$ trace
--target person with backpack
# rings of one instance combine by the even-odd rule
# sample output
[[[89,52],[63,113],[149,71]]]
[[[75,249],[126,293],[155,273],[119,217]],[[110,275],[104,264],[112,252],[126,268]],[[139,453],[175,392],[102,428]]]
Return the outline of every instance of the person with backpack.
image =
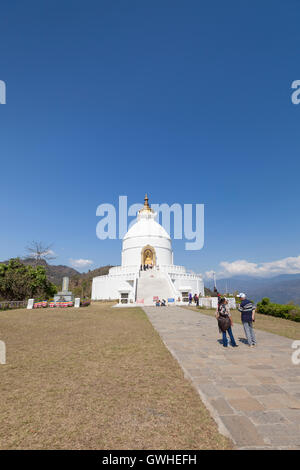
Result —
[[[232,325],[233,325],[231,316],[230,311],[228,306],[228,302],[225,298],[221,298],[218,306],[216,312],[216,317],[218,321],[219,330],[222,332],[222,337],[223,345],[225,348],[228,346],[227,331],[230,338],[232,347],[238,347],[235,341],[232,331]]]
[[[249,347],[255,347],[257,343],[255,334],[253,326],[253,322],[255,322],[255,306],[252,301],[251,301],[246,298],[246,294],[241,293],[237,296],[242,299],[240,305],[238,309],[241,313],[241,319]]]

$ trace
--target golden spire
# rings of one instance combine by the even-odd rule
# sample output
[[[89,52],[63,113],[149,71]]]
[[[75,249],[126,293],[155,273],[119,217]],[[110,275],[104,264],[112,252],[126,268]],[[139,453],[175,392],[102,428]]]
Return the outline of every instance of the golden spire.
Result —
[[[139,211],[139,213],[144,212],[153,212],[153,211],[149,205],[148,201],[149,201],[147,194],[146,192],[144,200],[144,204],[143,208]]]
[[[150,209],[148,201],[148,197],[146,192],[144,200],[144,208],[148,210]]]

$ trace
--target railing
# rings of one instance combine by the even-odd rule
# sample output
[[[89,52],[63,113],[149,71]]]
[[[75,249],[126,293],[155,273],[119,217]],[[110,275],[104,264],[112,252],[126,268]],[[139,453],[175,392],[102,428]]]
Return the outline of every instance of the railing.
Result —
[[[26,299],[25,301],[0,301],[0,310],[14,309],[19,308],[26,308],[27,304],[27,303]]]
[[[186,271],[185,267],[184,266],[170,265],[163,265],[159,266],[159,269],[164,272],[175,273],[185,273]]]
[[[117,274],[116,273],[107,275],[93,277],[95,278],[92,279],[96,281],[94,282],[100,282],[105,280],[114,278],[118,278],[126,280],[129,278],[132,280],[133,280],[137,277],[138,273],[136,272],[132,272],[128,271],[128,272]]]
[[[157,265],[150,269],[145,270],[148,272],[162,272],[167,273],[173,277],[182,277],[188,279],[201,279],[202,281],[202,276],[193,272],[192,270],[186,270],[184,266],[170,265]],[[131,265],[129,266],[117,266],[110,268],[109,275],[99,276],[95,276],[104,279],[102,280],[106,279],[110,276],[116,276],[123,275],[126,277],[130,276],[135,277],[140,271],[140,267],[135,265]]]
[[[202,277],[201,275],[186,273],[182,273],[182,274],[170,272],[169,274],[172,278],[173,279],[182,279],[193,280],[197,280],[202,281]]]
[[[124,274],[128,274],[137,273],[139,270],[139,266],[133,265],[129,265],[131,266],[127,266],[121,267],[123,266],[117,266],[110,268],[109,273],[109,275]]]

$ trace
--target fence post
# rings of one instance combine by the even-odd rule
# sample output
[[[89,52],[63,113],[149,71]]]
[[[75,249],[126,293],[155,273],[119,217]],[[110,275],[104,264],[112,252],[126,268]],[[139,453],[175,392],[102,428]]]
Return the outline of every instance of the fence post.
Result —
[[[0,364],[6,364],[6,346],[4,341],[0,341]]]

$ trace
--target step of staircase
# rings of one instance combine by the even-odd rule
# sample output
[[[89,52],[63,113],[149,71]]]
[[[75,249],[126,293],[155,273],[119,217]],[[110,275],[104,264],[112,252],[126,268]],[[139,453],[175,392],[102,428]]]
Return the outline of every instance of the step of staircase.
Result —
[[[167,280],[165,275],[152,272],[145,276],[142,275],[138,280],[137,289],[137,301],[140,302],[144,299],[144,305],[154,305],[153,297],[157,297],[161,300],[164,299],[166,300],[171,297],[171,298],[175,297]],[[144,274],[145,272],[141,273]]]

